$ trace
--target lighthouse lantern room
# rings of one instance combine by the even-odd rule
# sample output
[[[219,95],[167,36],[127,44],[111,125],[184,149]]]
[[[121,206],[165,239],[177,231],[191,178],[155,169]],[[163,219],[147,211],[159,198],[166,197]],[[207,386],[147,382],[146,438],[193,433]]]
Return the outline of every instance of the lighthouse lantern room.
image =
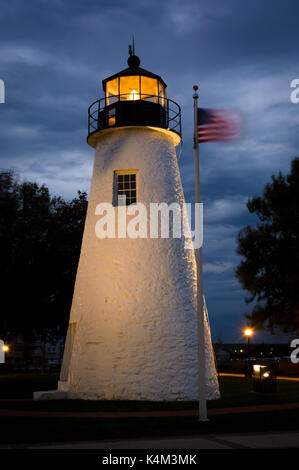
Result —
[[[161,77],[140,67],[140,58],[134,55],[130,55],[128,62],[129,67],[120,72],[109,77],[103,80],[103,90],[105,94],[105,98],[95,101],[90,107],[88,111],[89,117],[88,138],[88,142],[91,146],[96,147],[98,131],[116,127],[135,126],[147,126],[158,127],[169,131],[173,134],[173,138],[176,145],[181,141],[181,111],[179,105],[166,97],[166,85]]]

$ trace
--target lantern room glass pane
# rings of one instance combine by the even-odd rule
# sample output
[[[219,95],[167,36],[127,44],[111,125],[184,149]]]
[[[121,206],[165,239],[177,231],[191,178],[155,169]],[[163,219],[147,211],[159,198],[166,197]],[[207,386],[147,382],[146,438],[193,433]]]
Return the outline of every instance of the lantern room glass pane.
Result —
[[[157,99],[158,93],[158,80],[156,79],[144,76],[141,76],[141,99],[146,99],[147,101],[158,102],[158,97]]]
[[[165,102],[165,89],[161,82],[158,82],[159,92],[159,104],[161,104],[164,108]]]
[[[140,100],[140,86],[139,75],[135,75],[137,76],[126,76],[120,77],[120,100]]]
[[[106,106],[107,106],[114,103],[118,100],[119,90],[119,83],[118,78],[116,78],[106,83]]]

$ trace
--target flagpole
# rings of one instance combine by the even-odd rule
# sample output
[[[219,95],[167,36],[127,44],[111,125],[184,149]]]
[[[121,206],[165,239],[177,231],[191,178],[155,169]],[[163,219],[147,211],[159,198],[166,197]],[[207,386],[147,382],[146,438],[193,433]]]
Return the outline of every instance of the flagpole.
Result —
[[[197,309],[198,331],[198,364],[199,386],[199,421],[208,421],[207,416],[206,384],[205,346],[204,316],[203,293],[202,257],[202,246],[195,248],[197,271]],[[197,103],[198,97],[197,91],[199,86],[195,85],[193,86],[194,92],[193,96],[194,102],[194,148],[195,170],[195,202],[200,204],[200,177],[199,156],[198,133],[198,107]]]

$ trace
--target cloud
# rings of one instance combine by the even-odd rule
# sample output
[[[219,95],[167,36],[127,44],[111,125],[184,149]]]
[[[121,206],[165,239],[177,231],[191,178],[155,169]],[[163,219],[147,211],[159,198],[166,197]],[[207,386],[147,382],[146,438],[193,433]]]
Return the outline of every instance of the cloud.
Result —
[[[52,152],[45,151],[40,153],[39,156],[23,155],[22,159],[11,158],[8,162],[5,162],[7,167],[14,168],[20,176],[20,179],[24,179],[46,185],[50,190],[53,195],[61,195],[67,199],[72,199],[78,190],[89,192],[92,170],[92,159],[88,151],[86,152],[77,151],[74,149],[71,151],[63,151],[57,152],[54,159]]]
[[[207,263],[203,265],[203,270],[204,272],[215,273],[222,273],[232,268],[233,267],[233,263],[229,262],[217,263]]]
[[[172,2],[168,10],[169,15],[169,19],[173,26],[175,31],[180,35],[185,34],[183,35],[189,34],[195,29],[199,27],[202,23],[202,18],[203,12],[194,5],[194,3],[188,4],[186,3],[182,6],[181,2],[175,2]]]
[[[15,64],[19,63],[24,64],[31,66],[36,66],[41,67],[47,64],[50,60],[50,56],[46,53],[42,51],[37,48],[28,47],[20,45],[7,44],[0,47],[0,52],[1,62],[9,64]]]
[[[88,106],[102,95],[101,80],[126,67],[128,46],[134,33],[136,50],[141,59],[141,66],[162,76],[167,84],[168,97],[181,104],[184,146],[179,164],[187,202],[194,201],[193,122],[193,84],[199,84],[199,107],[238,110],[243,119],[243,134],[240,140],[229,143],[208,143],[200,146],[201,194],[204,205],[204,236],[205,288],[214,313],[223,312],[229,315],[243,315],[245,294],[231,274],[239,261],[235,251],[238,231],[246,224],[255,222],[245,206],[248,197],[261,193],[271,174],[288,171],[291,158],[299,153],[299,106],[290,103],[290,81],[298,76],[298,1],[273,0],[270,6],[257,0],[245,3],[234,0],[191,0],[187,2],[153,0],[127,1],[91,0],[86,4],[79,0],[12,0],[4,0],[1,6],[0,29],[0,54],[1,76],[6,86],[6,103],[0,105],[0,167],[7,168],[14,166],[23,177],[49,185],[52,192],[71,199],[78,189],[89,190],[93,153],[86,143]]]
[[[204,219],[207,223],[223,221],[226,221],[247,211],[246,204],[247,199],[242,196],[237,196],[233,198],[220,199],[209,202],[204,205]]]
[[[35,128],[31,126],[21,126],[15,125],[17,126],[9,126],[5,131],[6,136],[10,138],[12,137],[15,138],[30,139],[37,138],[41,138],[42,136],[42,129],[40,128]]]

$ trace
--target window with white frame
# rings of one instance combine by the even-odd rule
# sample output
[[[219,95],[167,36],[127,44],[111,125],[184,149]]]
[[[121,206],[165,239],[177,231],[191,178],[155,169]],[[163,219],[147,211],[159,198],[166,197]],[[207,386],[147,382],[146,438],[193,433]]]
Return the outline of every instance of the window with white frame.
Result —
[[[136,185],[137,183],[136,172],[130,171],[122,171],[118,172],[115,172],[116,180],[116,201],[117,201],[116,205],[120,206],[121,205],[129,205],[133,204],[137,202],[137,189]]]

